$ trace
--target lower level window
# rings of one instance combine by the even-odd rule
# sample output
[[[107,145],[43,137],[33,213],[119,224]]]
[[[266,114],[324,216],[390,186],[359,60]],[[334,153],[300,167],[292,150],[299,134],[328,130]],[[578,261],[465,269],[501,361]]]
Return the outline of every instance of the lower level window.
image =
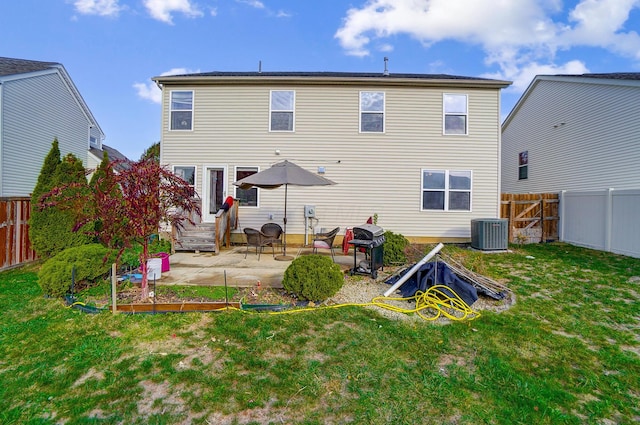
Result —
[[[434,170],[426,169],[422,169],[422,210],[461,211],[471,211],[471,201],[472,171],[467,171]]]
[[[249,189],[242,189],[236,186],[235,193],[235,197],[239,202],[239,206],[243,206],[258,207],[258,188],[254,187]],[[258,172],[258,167],[236,167],[236,182],[244,178],[254,174]]]
[[[174,174],[175,174],[187,182],[192,189],[192,192],[195,196],[195,166],[174,166]]]

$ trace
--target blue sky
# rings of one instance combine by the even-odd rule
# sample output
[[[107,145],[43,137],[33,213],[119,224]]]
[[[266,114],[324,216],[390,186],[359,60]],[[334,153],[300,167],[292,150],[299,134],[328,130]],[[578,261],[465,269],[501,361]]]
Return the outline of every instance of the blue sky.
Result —
[[[388,56],[390,73],[436,73],[495,78],[513,81],[513,85],[502,93],[502,116],[506,116],[534,76],[540,74],[599,72],[640,72],[640,0],[353,0],[349,1],[327,0],[15,0],[3,2],[0,18],[0,56],[63,63],[107,136],[105,143],[119,150],[132,159],[138,159],[145,149],[160,139],[160,114],[159,91],[149,79],[154,76],[188,72],[228,71],[257,71],[260,60],[264,71],[306,71],[383,72],[383,57]]]

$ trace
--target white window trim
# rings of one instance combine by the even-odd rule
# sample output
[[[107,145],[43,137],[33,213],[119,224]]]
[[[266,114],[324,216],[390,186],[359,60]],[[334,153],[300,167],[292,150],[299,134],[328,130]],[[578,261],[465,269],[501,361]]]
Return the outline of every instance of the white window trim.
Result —
[[[237,172],[239,168],[254,168],[256,169],[256,173],[260,172],[260,167],[258,166],[238,165],[234,167],[234,181],[237,181]],[[256,199],[257,205],[255,206],[240,206],[239,204],[239,208],[248,209],[258,209],[260,206],[260,188],[257,188],[257,195]],[[234,185],[234,194],[233,192],[234,199],[237,199],[237,190],[240,189],[239,187]]]
[[[296,90],[270,90],[269,105],[269,114],[268,118],[269,120],[268,124],[269,132],[284,133],[291,133],[295,132],[296,124],[296,111],[295,113],[296,105]],[[272,112],[292,112],[292,130],[273,130],[271,126],[272,122]],[[291,92],[293,95],[293,109],[291,110],[280,109],[274,110],[272,108],[272,97],[274,92]]]
[[[194,120],[195,100],[195,90],[171,90],[169,98],[169,115],[168,130],[170,131],[185,132],[194,131],[195,124]],[[172,123],[172,114],[174,111],[172,108],[172,98],[174,92],[191,92],[192,100],[191,111],[190,109],[191,115],[191,129],[171,129]],[[184,112],[188,111],[190,110],[185,110],[179,109],[181,110],[174,110]]]
[[[450,170],[427,168],[421,169],[420,188],[420,210],[426,212],[443,213],[441,212],[454,213],[468,213],[473,211],[473,170]],[[445,192],[444,205],[444,209],[425,209],[423,206],[423,194],[425,191],[436,192],[444,191]],[[449,189],[449,178],[450,172],[466,172],[470,173],[471,184],[469,190]],[[424,189],[424,171],[441,172],[445,172],[445,189]],[[449,192],[467,192],[470,194],[469,205],[469,210],[449,210]]]
[[[465,93],[443,93],[442,100],[442,134],[445,136],[469,136],[469,95]],[[445,120],[447,115],[465,115],[465,133],[461,134],[447,133],[445,126]],[[445,100],[446,96],[465,96],[465,108],[466,112],[464,114],[460,113],[451,113],[447,114],[445,110]]]
[[[360,90],[359,93],[358,103],[359,107],[359,120],[358,127],[359,133],[364,134],[386,134],[386,91],[366,90]],[[382,111],[362,111],[362,93],[383,93],[383,106]],[[382,131],[362,131],[362,117],[363,113],[366,114],[378,114],[382,113],[383,117],[382,124],[383,128]]]
[[[198,168],[196,165],[190,164],[175,164],[177,165],[172,165],[172,171],[175,175],[176,174],[175,170],[177,169],[175,168],[185,168],[190,167],[194,169],[194,182],[193,186],[195,195],[198,196],[197,183],[197,174]]]

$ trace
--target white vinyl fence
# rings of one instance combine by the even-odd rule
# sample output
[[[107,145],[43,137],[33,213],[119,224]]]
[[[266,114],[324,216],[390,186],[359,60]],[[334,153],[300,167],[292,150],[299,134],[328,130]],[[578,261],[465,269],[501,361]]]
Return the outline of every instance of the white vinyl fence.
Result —
[[[559,240],[581,246],[625,255],[640,258],[640,190],[620,190],[608,189],[596,191],[561,191],[560,196],[560,219]]]

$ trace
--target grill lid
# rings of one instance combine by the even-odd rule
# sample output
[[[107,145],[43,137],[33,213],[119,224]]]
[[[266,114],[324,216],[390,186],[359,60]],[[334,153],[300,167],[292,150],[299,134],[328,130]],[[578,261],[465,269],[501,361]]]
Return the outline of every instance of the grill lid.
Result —
[[[384,229],[376,225],[370,224],[364,224],[353,228],[353,234],[355,239],[367,240],[371,240],[379,238],[384,235]]]

